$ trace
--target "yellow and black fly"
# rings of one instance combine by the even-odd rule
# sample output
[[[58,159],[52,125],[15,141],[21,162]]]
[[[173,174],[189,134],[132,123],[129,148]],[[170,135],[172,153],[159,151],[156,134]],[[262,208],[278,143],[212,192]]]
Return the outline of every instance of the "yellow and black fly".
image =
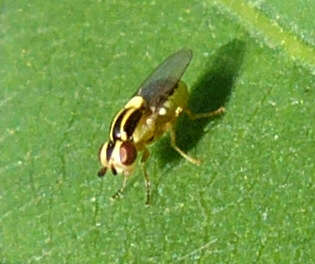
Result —
[[[168,57],[163,63],[159,65],[147,79],[143,82],[138,90],[122,109],[117,113],[112,122],[110,130],[109,141],[101,145],[99,152],[99,157],[100,161],[103,166],[98,173],[101,178],[106,173],[107,169],[111,170],[113,174],[122,173],[124,176],[122,187],[111,197],[114,199],[120,196],[123,192],[129,175],[133,172],[138,154],[138,152],[142,152],[141,163],[143,168],[146,188],[146,204],[150,204],[150,180],[144,164],[148,160],[149,154],[147,145],[153,142],[160,137],[166,132],[170,132],[171,146],[184,158],[194,164],[199,165],[200,161],[189,156],[176,145],[176,140],[174,126],[176,120],[183,111],[192,119],[210,117],[224,112],[223,106],[213,112],[197,114],[193,114],[187,107],[188,99],[188,90],[186,84],[180,80],[191,60],[192,56],[192,51],[188,49],[182,49]]]

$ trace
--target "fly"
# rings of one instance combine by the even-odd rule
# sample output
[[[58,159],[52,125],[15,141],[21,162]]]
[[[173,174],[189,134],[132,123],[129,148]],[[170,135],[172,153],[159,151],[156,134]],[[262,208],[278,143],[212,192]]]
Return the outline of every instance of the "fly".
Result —
[[[183,49],[171,55],[161,64],[152,73],[141,85],[135,94],[127,103],[116,115],[112,121],[109,136],[109,141],[101,145],[99,152],[99,158],[103,167],[98,171],[98,176],[102,177],[108,169],[114,174],[124,174],[122,186],[111,198],[115,199],[122,195],[126,185],[128,178],[135,169],[136,161],[139,153],[142,153],[141,158],[141,162],[144,174],[146,190],[146,204],[150,204],[151,194],[150,188],[151,184],[145,165],[150,155],[147,146],[158,139],[166,132],[170,132],[171,146],[184,158],[195,165],[199,165],[200,161],[191,157],[179,148],[176,144],[176,139],[174,125],[180,114],[184,112],[192,119],[211,117],[223,113],[224,109],[223,107],[208,113],[193,114],[189,109],[187,105],[189,96],[187,86],[181,79],[192,58],[192,51],[188,49]]]

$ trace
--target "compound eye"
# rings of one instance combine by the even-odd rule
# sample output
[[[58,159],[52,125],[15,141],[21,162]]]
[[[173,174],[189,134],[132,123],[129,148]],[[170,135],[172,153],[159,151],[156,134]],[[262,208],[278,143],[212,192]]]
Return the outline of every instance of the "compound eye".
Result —
[[[120,147],[120,153],[119,151],[120,156],[120,160],[122,164],[127,165],[131,165],[135,160],[137,156],[137,151],[134,145],[130,142],[123,142]]]

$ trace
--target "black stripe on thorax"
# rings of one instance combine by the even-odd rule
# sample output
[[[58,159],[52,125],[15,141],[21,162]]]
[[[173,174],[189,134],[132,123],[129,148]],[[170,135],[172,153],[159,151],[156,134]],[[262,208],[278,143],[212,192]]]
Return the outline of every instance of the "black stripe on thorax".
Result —
[[[125,109],[125,110],[121,112],[118,118],[114,121],[112,122],[116,122],[113,125],[111,138],[114,140],[119,139],[120,139],[121,135],[120,133],[121,131],[121,123],[123,119],[124,116],[128,110],[129,109]]]
[[[123,129],[126,133],[129,140],[129,137],[131,140],[134,131],[140,120],[142,116],[143,112],[143,110],[141,109],[136,109],[128,118],[125,123],[123,127]]]
[[[143,109],[142,108],[138,109],[128,108],[121,112],[120,114],[115,121],[114,125],[113,123],[112,135],[111,135],[113,140],[121,139],[122,135],[121,136],[121,132],[125,132],[127,136],[127,139],[132,139],[132,135],[137,125],[141,118],[143,113]],[[126,118],[127,115],[127,120]]]

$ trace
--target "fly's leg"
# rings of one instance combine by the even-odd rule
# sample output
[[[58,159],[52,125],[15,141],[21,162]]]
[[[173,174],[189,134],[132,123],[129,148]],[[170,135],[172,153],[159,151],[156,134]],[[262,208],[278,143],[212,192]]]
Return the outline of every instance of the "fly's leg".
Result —
[[[190,162],[194,164],[199,166],[201,162],[198,160],[193,158],[188,155],[183,151],[176,145],[176,135],[175,130],[173,126],[171,126],[170,131],[171,146],[184,158]]]
[[[114,200],[122,196],[125,188],[126,187],[127,179],[128,178],[125,174],[124,177],[122,185],[120,189],[113,195],[112,195],[111,199]]]
[[[147,160],[148,159],[150,154],[147,148],[145,148],[143,152],[142,159],[141,157],[141,162],[143,170],[145,182],[146,192],[146,205],[150,205],[151,201],[151,184],[149,176],[147,172],[145,164]]]
[[[197,119],[213,117],[224,113],[225,112],[225,108],[223,107],[221,107],[217,109],[217,110],[206,113],[198,113],[196,114],[190,111],[190,109],[180,109],[180,112],[177,113],[178,116],[183,110],[186,113],[191,120],[195,120]],[[171,127],[170,132],[171,140],[171,144],[174,149],[183,157],[190,162],[196,165],[200,165],[201,162],[200,161],[189,156],[179,148],[176,144],[176,136],[175,131],[173,127]]]
[[[185,109],[184,111],[188,116],[191,120],[195,120],[197,119],[213,117],[224,113],[225,112],[225,108],[223,107],[221,107],[217,109],[217,110],[206,113],[192,113],[189,109]]]

